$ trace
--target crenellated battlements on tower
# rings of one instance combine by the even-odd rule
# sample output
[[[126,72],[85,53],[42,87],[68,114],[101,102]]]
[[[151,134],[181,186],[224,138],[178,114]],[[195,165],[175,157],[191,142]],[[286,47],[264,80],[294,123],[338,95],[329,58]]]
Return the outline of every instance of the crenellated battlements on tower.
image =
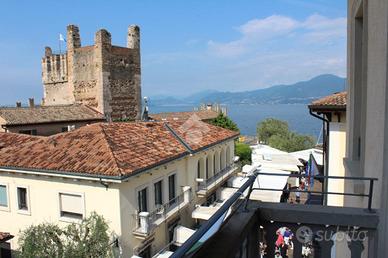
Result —
[[[62,83],[68,81],[67,64],[67,55],[66,53],[60,54],[53,54],[51,48],[46,46],[45,51],[45,55],[42,59],[42,80],[44,84]]]
[[[107,30],[103,29],[96,32],[93,45],[89,46],[81,46],[81,39],[78,26],[70,24],[67,28],[66,49],[65,53],[54,53],[49,46],[45,48],[45,54],[42,60],[42,79],[44,86],[44,105],[51,105],[81,103],[94,108],[100,112],[113,119],[139,119],[141,111],[141,77],[140,54],[140,28],[136,25],[132,25],[128,27],[127,36],[127,47],[113,46],[111,42],[111,35]]]

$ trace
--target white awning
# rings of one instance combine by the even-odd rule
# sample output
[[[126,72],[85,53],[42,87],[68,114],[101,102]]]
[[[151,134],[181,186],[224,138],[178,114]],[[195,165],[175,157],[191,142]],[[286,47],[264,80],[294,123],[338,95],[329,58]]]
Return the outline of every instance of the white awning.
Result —
[[[238,188],[226,187],[222,188],[221,188],[217,191],[219,191],[218,195],[220,200],[225,201],[231,197],[232,195],[238,191]]]
[[[252,162],[253,166],[263,166],[263,167],[276,169],[295,172],[299,172],[299,167],[297,166],[302,166],[302,163],[294,156],[286,152],[275,149],[265,145],[258,145],[253,147],[252,156]]]
[[[180,246],[195,233],[195,230],[182,226],[178,225],[178,226],[174,228],[174,237],[173,235],[174,243],[175,245]]]
[[[207,220],[220,208],[217,206],[198,206],[192,213],[192,218],[195,219]]]
[[[314,157],[318,165],[323,165],[323,150],[312,148],[313,149],[309,149],[295,152],[290,153],[290,154],[299,159],[300,158],[306,161],[308,161],[310,157],[310,155],[311,153]]]
[[[253,185],[254,188],[264,188],[279,189],[283,189],[286,184],[289,177],[287,176],[265,175],[259,175]],[[254,190],[253,190],[250,197],[251,200],[258,200],[268,202],[279,202],[282,192],[280,191],[255,190]],[[247,177],[235,176],[228,180],[228,186],[238,189],[249,179]],[[269,168],[265,167],[261,167],[259,170],[264,173],[271,173],[289,175],[290,173],[289,171],[285,171],[277,169]]]

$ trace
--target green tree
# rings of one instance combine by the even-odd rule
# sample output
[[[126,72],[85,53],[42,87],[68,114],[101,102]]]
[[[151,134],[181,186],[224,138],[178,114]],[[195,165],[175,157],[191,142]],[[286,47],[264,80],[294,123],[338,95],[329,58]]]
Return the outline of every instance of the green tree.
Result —
[[[287,122],[279,120],[272,118],[268,118],[259,123],[257,127],[257,134],[259,141],[265,143],[265,144],[269,144],[269,138],[274,135],[284,136],[283,137],[287,136],[289,129]]]
[[[27,258],[31,258],[40,257],[44,258],[59,257],[63,257],[64,251],[64,247],[62,243],[62,230],[56,225],[47,223],[43,223],[38,225],[29,227],[20,233],[21,235],[18,241],[19,245],[20,257]]]
[[[111,257],[111,246],[107,223],[103,217],[94,212],[90,216],[85,219],[79,224],[73,223],[64,228],[61,228],[54,224],[48,223],[44,223],[37,225],[33,225],[22,231],[19,240],[19,256],[25,258],[33,258],[38,257],[47,258],[55,257],[62,258],[69,257],[80,258],[103,257]]]
[[[274,148],[288,152],[292,152],[307,149],[314,147],[315,143],[314,137],[308,135],[304,135],[298,134],[294,132],[289,131],[287,122],[271,118],[265,120],[258,124],[257,133],[258,131],[258,137],[260,141]]]
[[[93,212],[89,217],[83,220],[81,224],[76,224],[74,223],[70,225],[64,230],[64,235],[68,238],[68,243],[67,247],[65,251],[65,257],[83,258],[84,257],[106,257],[110,250],[110,238],[108,234],[108,225],[102,216],[99,216],[97,213]]]
[[[295,133],[291,133],[290,140],[290,145],[288,149],[288,152],[292,152],[306,149],[313,148],[315,145],[315,139],[313,136],[307,135],[303,135]]]
[[[248,144],[237,142],[235,144],[235,154],[240,157],[240,161],[242,165],[249,164],[251,163],[251,157],[252,151]]]
[[[236,123],[232,121],[229,117],[225,116],[223,113],[219,113],[219,114],[216,118],[209,120],[209,122],[210,124],[218,126],[224,128],[234,131],[239,131],[239,129]]]

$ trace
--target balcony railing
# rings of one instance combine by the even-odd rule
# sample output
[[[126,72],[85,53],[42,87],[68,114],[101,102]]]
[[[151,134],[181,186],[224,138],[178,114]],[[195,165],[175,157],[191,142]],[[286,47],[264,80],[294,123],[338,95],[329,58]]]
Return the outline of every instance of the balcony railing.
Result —
[[[271,191],[277,191],[283,189],[268,189],[254,188],[253,184],[258,175],[274,176],[272,173],[261,173],[257,172],[250,176],[247,182],[205,223],[176,251],[169,257],[174,258],[182,257],[193,258],[218,257],[227,258],[244,257],[275,257],[276,252],[281,253],[283,257],[304,258],[326,258],[334,257],[343,257],[346,253],[353,257],[378,257],[376,245],[379,218],[378,213],[371,209],[370,203],[372,202],[373,184],[377,179],[373,178],[349,177],[335,177],[315,176],[316,179],[336,179],[369,181],[369,194],[360,195],[351,193],[329,192],[318,192],[323,195],[343,195],[369,198],[368,209],[358,208],[310,205],[255,201],[249,199],[252,191],[262,190]],[[220,220],[246,190],[248,190],[244,206],[240,206],[225,219],[222,225],[218,224]],[[278,241],[282,239],[279,235],[284,235],[284,240]]]
[[[164,221],[175,214],[186,206],[190,202],[191,198],[191,189],[189,186],[185,186],[182,193],[174,198],[165,203],[159,207],[150,212],[138,212],[132,216],[135,223],[134,234],[143,237],[147,236],[152,233],[153,230]]]
[[[226,167],[217,173],[213,176],[207,179],[197,178],[198,186],[197,193],[200,195],[206,195],[206,193],[214,188],[214,187],[223,182],[227,179],[237,170],[237,165],[233,164]]]
[[[368,182],[369,184],[368,194],[363,193],[343,192],[332,192],[321,190],[323,191],[303,190],[293,189],[289,189],[288,192],[295,192],[311,194],[316,194],[324,196],[335,195],[345,196],[364,197],[368,198],[368,203],[367,208],[369,212],[373,212],[372,207],[373,194],[374,186],[374,182],[378,180],[377,178],[366,177],[330,176],[326,176],[319,175],[315,176],[311,176],[310,179],[320,180],[327,184],[327,181],[331,179],[333,180],[354,181]],[[298,174],[283,174],[273,173],[259,172],[256,174],[263,176],[275,176],[297,178],[299,179],[308,177],[309,176]],[[261,187],[257,188],[253,188],[253,190],[266,191],[284,191],[284,189],[268,188],[264,188]]]

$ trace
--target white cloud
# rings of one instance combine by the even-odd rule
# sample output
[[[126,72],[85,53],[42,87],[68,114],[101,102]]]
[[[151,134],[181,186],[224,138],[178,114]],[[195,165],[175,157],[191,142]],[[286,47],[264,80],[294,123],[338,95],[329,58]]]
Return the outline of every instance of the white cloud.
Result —
[[[267,40],[276,37],[284,35],[289,33],[299,26],[299,22],[291,18],[283,16],[277,15],[273,15],[262,19],[255,19],[251,20],[236,29],[243,35],[240,39],[233,41],[225,43],[219,43],[212,40],[208,41],[208,45],[210,53],[214,54],[221,57],[233,57],[238,56],[247,52],[250,46],[261,41]]]
[[[187,94],[207,89],[234,91],[251,90],[278,84],[286,84],[308,79],[320,74],[330,73],[345,77],[346,71],[346,17],[329,18],[315,13],[304,19],[295,19],[291,17],[279,15],[274,15],[261,19],[253,19],[235,28],[239,34],[235,40],[224,42],[214,39],[197,43],[198,48],[180,52],[162,53],[144,58],[144,74],[150,74],[154,76],[145,76],[144,85],[158,85],[163,81],[163,89],[181,94]]]
[[[239,39],[228,42],[219,42],[212,40],[208,41],[208,48],[210,54],[220,57],[236,57],[255,51],[261,44],[275,40],[279,41],[283,40],[286,48],[288,37],[296,37],[303,40],[301,44],[308,44],[315,43],[327,44],[334,40],[346,37],[346,18],[342,17],[333,19],[323,16],[317,14],[313,14],[302,21],[289,17],[280,15],[274,15],[261,19],[254,19],[247,22],[237,28],[241,35]]]
[[[308,31],[304,37],[311,43],[321,41],[329,42],[329,41],[337,39],[342,39],[346,37],[346,17],[335,18],[331,19],[320,15],[314,14],[307,18],[305,22],[304,21],[303,26]]]
[[[261,38],[267,38],[272,36],[281,34],[286,33],[298,27],[299,22],[291,18],[284,16],[277,15],[273,15],[262,19],[254,19],[249,21],[243,25],[239,27],[239,31],[246,37]]]

